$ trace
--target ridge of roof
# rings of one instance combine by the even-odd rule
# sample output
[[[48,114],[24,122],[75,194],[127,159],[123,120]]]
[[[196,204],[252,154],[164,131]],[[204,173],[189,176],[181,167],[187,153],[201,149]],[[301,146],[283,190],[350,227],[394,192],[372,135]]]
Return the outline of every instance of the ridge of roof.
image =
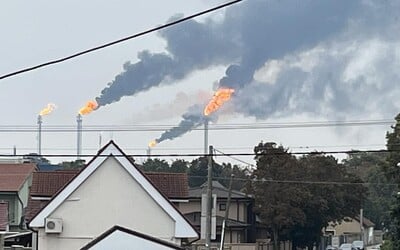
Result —
[[[118,161],[121,166],[137,181],[139,182],[142,187],[164,210],[175,222],[180,224],[180,226],[175,226],[175,237],[182,238],[180,237],[190,238],[194,237],[198,238],[199,236],[198,232],[176,207],[170,202],[166,196],[159,191],[159,190],[150,180],[119,147],[112,140],[98,151],[97,155],[89,161],[87,165],[61,189],[52,198],[49,203],[40,210],[32,219],[29,224],[30,227],[44,227],[44,219],[62,204],[68,196],[80,186],[98,167],[102,165],[103,162],[111,156]]]

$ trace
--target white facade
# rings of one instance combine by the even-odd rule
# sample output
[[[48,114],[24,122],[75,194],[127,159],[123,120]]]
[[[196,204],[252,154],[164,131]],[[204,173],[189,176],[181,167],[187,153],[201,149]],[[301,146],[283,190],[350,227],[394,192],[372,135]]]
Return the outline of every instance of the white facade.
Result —
[[[30,226],[38,230],[38,250],[64,250],[79,249],[114,225],[119,225],[150,236],[179,245],[182,238],[197,238],[197,233],[182,216],[150,183],[125,157],[98,157],[93,161],[73,180],[31,221]],[[45,233],[44,222],[45,218],[53,218],[62,219],[62,233]],[[115,155],[123,154],[111,142],[103,152],[108,155],[110,150]]]

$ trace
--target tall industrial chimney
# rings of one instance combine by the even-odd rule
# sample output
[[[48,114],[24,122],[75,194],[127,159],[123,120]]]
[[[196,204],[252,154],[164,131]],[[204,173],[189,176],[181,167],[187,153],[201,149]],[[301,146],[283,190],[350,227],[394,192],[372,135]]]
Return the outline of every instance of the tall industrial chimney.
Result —
[[[39,156],[42,154],[41,149],[41,145],[42,147],[41,142],[42,144],[41,140],[42,126],[42,116],[40,115],[39,114],[37,119],[38,129],[38,133],[37,137],[38,147],[37,152]]]
[[[82,152],[82,116],[83,115],[79,114],[77,116],[77,159],[79,160],[81,156]]]
[[[205,118],[204,123],[204,155],[207,155],[208,153],[208,130],[209,120],[206,116]]]

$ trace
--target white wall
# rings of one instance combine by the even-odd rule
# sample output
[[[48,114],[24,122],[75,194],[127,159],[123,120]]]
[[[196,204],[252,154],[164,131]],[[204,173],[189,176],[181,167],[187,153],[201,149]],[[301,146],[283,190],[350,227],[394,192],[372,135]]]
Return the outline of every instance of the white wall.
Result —
[[[145,234],[172,242],[178,242],[174,237],[175,223],[169,216],[142,188],[115,159],[109,158],[79,187],[72,193],[68,199],[57,208],[49,217],[58,218],[63,218],[63,232],[60,234],[45,234],[43,228],[39,232],[39,250],[64,250],[78,249],[108,229],[115,225],[120,225]]]

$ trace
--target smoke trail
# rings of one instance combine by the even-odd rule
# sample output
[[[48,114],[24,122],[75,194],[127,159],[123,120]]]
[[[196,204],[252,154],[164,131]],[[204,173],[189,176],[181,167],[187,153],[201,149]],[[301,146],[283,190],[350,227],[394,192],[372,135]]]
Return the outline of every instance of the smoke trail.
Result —
[[[159,138],[155,140],[158,144],[159,143],[165,140],[171,140],[184,134],[200,126],[205,123],[205,118],[203,114],[203,108],[199,105],[194,105],[190,107],[186,113],[182,115],[182,120],[177,126],[170,129],[164,132]]]
[[[233,62],[238,62],[241,66],[232,66],[228,68],[226,77],[220,82],[234,88],[249,83],[254,72],[269,58],[276,58],[299,48],[312,46],[319,40],[332,36],[346,25],[348,18],[360,10],[360,1],[303,1],[294,3],[288,0],[280,1],[251,0],[227,9],[223,21],[217,21],[207,20],[202,23],[193,20],[174,26],[159,33],[166,41],[166,53],[152,53],[148,51],[143,51],[138,54],[139,61],[134,63],[126,62],[122,72],[102,90],[100,96],[95,99],[102,106],[118,101],[124,96],[129,96],[162,84],[167,84],[183,78],[189,73],[195,70],[202,69],[215,65],[227,64]],[[240,74],[240,79],[235,79]]]
[[[234,100],[236,112],[259,118],[288,115],[297,112],[321,114],[346,114],[369,111],[383,110],[390,113],[399,106],[394,100],[394,96],[400,93],[389,91],[391,84],[399,81],[398,69],[400,55],[398,43],[399,39],[397,13],[400,3],[396,1],[375,2],[371,1],[318,1],[308,0],[296,2],[288,0],[251,0],[243,3],[239,6],[227,9],[223,19],[218,21],[208,20],[202,23],[193,20],[158,33],[167,41],[166,52],[156,54],[145,51],[138,54],[139,62],[124,64],[124,71],[113,80],[102,92],[96,101],[102,106],[117,101],[123,96],[132,95],[162,84],[171,84],[173,80],[185,78],[190,72],[216,65],[228,65],[224,76],[219,80],[219,86],[233,88],[237,91]],[[200,111],[197,115],[187,112],[178,126],[166,132],[159,140],[171,139],[193,129],[201,123]],[[271,71],[271,62],[277,62],[275,79],[257,79],[263,72]],[[366,60],[370,60],[370,64],[362,63]],[[374,98],[378,93],[383,96]]]

